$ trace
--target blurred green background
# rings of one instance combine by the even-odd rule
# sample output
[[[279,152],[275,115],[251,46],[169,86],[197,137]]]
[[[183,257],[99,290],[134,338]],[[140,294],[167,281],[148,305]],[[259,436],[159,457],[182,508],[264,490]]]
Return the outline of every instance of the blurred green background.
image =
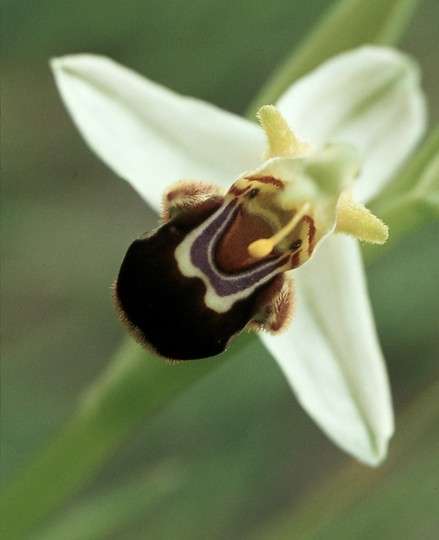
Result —
[[[230,1],[204,0],[183,1],[135,0],[20,1],[2,0],[3,45],[2,195],[2,462],[4,483],[12,479],[69,415],[83,389],[98,376],[125,335],[113,311],[109,288],[128,244],[141,233],[155,226],[155,218],[138,196],[91,153],[74,128],[58,96],[47,64],[50,57],[79,52],[103,53],[180,92],[192,94],[240,114],[285,54],[302,40],[331,3],[315,0]],[[278,368],[256,341],[251,353],[223,365],[161,411],[123,443],[109,462],[52,517],[41,539],[237,539],[260,535],[265,538],[372,539],[434,539],[439,529],[439,395],[432,385],[438,377],[437,226],[431,225],[411,235],[368,266],[369,285],[378,328],[389,369],[397,414],[397,431],[387,464],[373,471],[353,462],[332,445],[299,408]],[[432,126],[439,121],[438,0],[422,2],[400,46],[420,60]]]

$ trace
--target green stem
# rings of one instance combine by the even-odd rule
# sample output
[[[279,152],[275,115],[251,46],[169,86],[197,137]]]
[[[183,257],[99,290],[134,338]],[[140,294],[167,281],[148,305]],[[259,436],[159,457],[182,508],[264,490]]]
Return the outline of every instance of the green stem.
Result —
[[[241,337],[228,352],[217,358],[194,362],[167,364],[147,353],[130,339],[123,345],[102,377],[83,395],[76,412],[61,432],[2,498],[2,526],[3,538],[10,540],[20,538],[80,485],[87,480],[131,429],[173,397],[232,356],[245,349],[253,337],[248,334]]]
[[[152,514],[158,505],[162,504],[180,488],[183,483],[187,480],[188,472],[185,467],[172,460],[164,460],[140,475],[132,476],[122,484],[108,487],[101,492],[94,493],[76,503],[60,514],[59,518],[50,522],[47,527],[32,536],[32,540],[94,540],[112,538],[123,538],[116,534],[137,519],[141,519]]]
[[[339,53],[367,43],[382,45],[391,45],[397,43],[406,27],[409,20],[420,0],[344,0],[336,3],[300,47],[289,55],[278,67],[270,78],[268,82],[257,95],[247,110],[247,116],[254,118],[257,110],[263,105],[274,103],[287,88],[300,77],[304,75],[324,61]]]
[[[375,201],[371,202],[369,206],[373,213],[380,217],[389,227],[390,234],[389,239],[384,246],[380,246],[379,252],[388,249],[408,234],[413,232],[425,224],[439,219],[439,126],[437,126],[412,159],[404,171],[396,175],[394,179]],[[373,259],[378,250],[372,246],[364,246],[363,253],[367,261]]]

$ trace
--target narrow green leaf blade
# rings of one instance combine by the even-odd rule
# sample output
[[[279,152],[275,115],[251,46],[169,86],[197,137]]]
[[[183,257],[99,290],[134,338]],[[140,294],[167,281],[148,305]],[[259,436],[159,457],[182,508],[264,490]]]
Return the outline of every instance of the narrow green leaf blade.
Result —
[[[173,365],[167,364],[146,352],[129,338],[122,347],[104,374],[83,396],[71,420],[25,472],[2,496],[2,532],[8,540],[20,538],[60,504],[65,498],[86,481],[111,453],[115,447],[132,428],[186,388],[228,359],[245,353],[246,347],[255,339],[255,335],[247,334],[241,336],[232,348],[219,358],[208,359],[201,362],[184,362]]]
[[[420,0],[340,0],[328,13],[300,47],[281,63],[260,93],[256,97],[247,111],[247,117],[253,118],[258,108],[263,105],[275,102],[286,88],[300,77],[316,67],[325,60],[339,53],[366,43],[386,45],[397,44]]]

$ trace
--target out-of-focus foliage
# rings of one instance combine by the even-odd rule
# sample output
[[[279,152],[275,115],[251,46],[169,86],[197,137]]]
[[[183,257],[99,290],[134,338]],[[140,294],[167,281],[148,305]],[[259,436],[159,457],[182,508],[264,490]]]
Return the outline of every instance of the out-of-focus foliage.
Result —
[[[31,458],[40,444],[60,426],[74,406],[78,395],[102,370],[124,334],[113,312],[109,288],[128,242],[155,225],[155,219],[140,199],[91,154],[73,127],[57,95],[48,66],[48,57],[77,52],[103,53],[181,92],[192,94],[237,112],[243,111],[266,78],[294,43],[299,43],[327,6],[323,2],[282,0],[245,2],[132,0],[126,3],[113,0],[16,2],[3,0],[2,239],[3,247],[2,292],[3,390],[2,454],[4,482],[10,480]],[[323,511],[338,517],[316,538],[353,539],[385,538],[432,539],[438,524],[431,521],[429,501],[439,509],[438,480],[434,481],[434,456],[439,455],[437,393],[420,410],[430,428],[422,431],[405,456],[396,435],[397,464],[372,472],[352,463],[328,442],[300,410],[279,371],[256,341],[249,356],[223,365],[136,431],[85,489],[81,490],[54,518],[51,531],[65,539],[68,521],[72,539],[99,538],[209,539],[241,538],[301,508],[342,467],[352,467],[352,477],[342,489],[360,491],[359,502],[341,510],[330,496]],[[373,261],[367,274],[378,327],[388,363],[397,411],[397,435],[413,428],[416,406],[425,389],[438,376],[437,303],[437,226],[425,227]],[[421,62],[433,123],[439,120],[439,90],[437,22],[439,18],[438,0],[424,0],[401,46]],[[418,523],[427,511],[424,529],[391,528],[392,519]]]

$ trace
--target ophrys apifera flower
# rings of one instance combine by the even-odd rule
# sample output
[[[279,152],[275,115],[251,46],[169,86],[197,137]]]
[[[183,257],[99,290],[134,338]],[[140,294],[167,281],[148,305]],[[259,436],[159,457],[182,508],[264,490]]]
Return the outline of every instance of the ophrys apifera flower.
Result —
[[[187,347],[180,357],[197,357],[222,351],[234,334],[247,327],[268,329],[259,335],[282,368],[302,405],[333,440],[365,463],[376,464],[384,457],[393,426],[388,382],[371,315],[357,241],[341,232],[369,241],[384,241],[386,228],[361,205],[377,194],[411,151],[424,129],[423,101],[413,63],[399,53],[384,48],[364,48],[333,59],[289,89],[276,105],[281,114],[269,107],[259,113],[267,138],[257,125],[193,99],[180,97],[103,58],[89,55],[66,57],[53,62],[60,91],[77,125],[90,145],[112,168],[132,184],[156,210],[165,191],[163,225],[132,244],[116,285],[117,299],[126,320],[138,337],[165,356],[177,358],[185,336]],[[291,270],[296,283],[294,299],[287,271]],[[159,334],[152,321],[160,319],[160,344],[152,342]],[[146,287],[154,297],[150,303],[141,300]],[[289,128],[314,145],[314,149],[300,142]],[[216,317],[221,335],[211,336]],[[286,325],[296,305],[293,323]],[[171,188],[170,184],[180,178],[182,182]]]
[[[363,208],[353,202],[348,194],[353,180],[359,173],[358,159],[351,149],[337,144],[312,153],[309,145],[299,142],[274,106],[265,106],[258,113],[269,142],[268,159],[260,168],[244,173],[223,195],[216,186],[193,181],[183,181],[168,189],[164,197],[163,225],[134,242],[127,253],[115,286],[115,300],[122,319],[140,342],[157,354],[171,359],[189,360],[212,356],[224,351],[231,339],[245,328],[263,329],[274,334],[284,329],[291,318],[294,305],[292,281],[285,273],[305,263],[325,236],[341,225],[359,229],[358,233],[382,243],[387,237],[387,228]]]

